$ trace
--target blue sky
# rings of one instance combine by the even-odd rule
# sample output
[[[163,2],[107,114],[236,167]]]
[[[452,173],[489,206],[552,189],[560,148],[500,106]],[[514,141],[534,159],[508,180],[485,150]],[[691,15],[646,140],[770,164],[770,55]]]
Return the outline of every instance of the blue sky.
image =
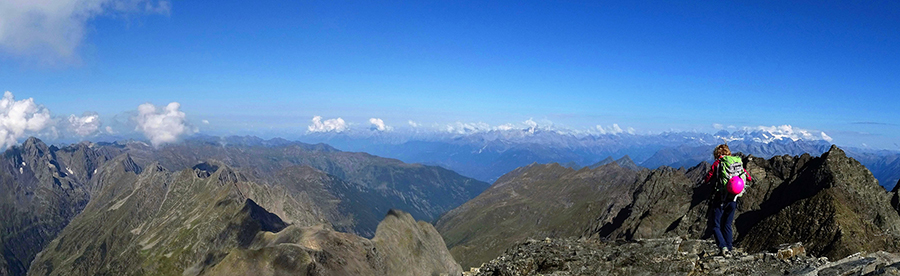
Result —
[[[528,119],[574,129],[588,129],[615,124],[643,133],[677,130],[715,131],[713,125],[746,127],[787,125],[826,132],[839,144],[899,149],[900,50],[900,4],[892,1],[866,1],[862,4],[832,1],[724,1],[720,3],[643,3],[556,1],[531,2],[433,1],[396,2],[284,1],[191,1],[89,0],[97,6],[70,14],[47,13],[82,25],[84,30],[27,29],[27,21],[12,21],[0,26],[0,91],[11,91],[17,100],[32,98],[57,117],[96,111],[104,123],[147,102],[160,106],[176,102],[199,132],[211,134],[267,133],[288,136],[305,132],[313,116],[342,119],[358,126],[368,126],[368,118],[378,118],[400,130],[411,120],[428,126],[459,122],[520,123]],[[43,10],[13,0],[5,4],[7,12]],[[72,38],[62,43],[36,33]],[[72,49],[69,55],[53,49]]]

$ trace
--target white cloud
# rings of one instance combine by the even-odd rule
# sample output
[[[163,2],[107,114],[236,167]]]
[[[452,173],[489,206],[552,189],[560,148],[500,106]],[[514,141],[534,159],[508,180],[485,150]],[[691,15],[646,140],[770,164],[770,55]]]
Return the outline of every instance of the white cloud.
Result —
[[[597,131],[601,134],[620,134],[624,132],[622,128],[617,124],[613,124],[613,125],[608,127],[604,127],[601,125],[597,125],[596,127]],[[632,134],[636,131],[632,128],[628,128],[628,133]]]
[[[66,127],[69,132],[74,133],[79,136],[83,137],[91,135],[97,132],[101,124],[99,116],[96,112],[86,112],[80,117],[73,115],[75,114],[69,116],[67,120],[68,124]]]
[[[446,131],[450,133],[461,134],[470,134],[489,131],[492,129],[490,125],[482,122],[474,123],[469,123],[455,122],[457,123],[447,125],[445,128]]]
[[[308,132],[342,132],[348,130],[349,128],[348,124],[341,118],[334,119],[330,119],[322,121],[322,116],[315,116],[311,120],[312,124],[308,126]]]
[[[210,124],[210,122],[209,121],[204,119],[205,120],[200,121],[204,124]]]
[[[420,126],[420,124],[414,121],[410,120],[409,119],[408,123],[411,127],[416,128]]]
[[[0,145],[6,148],[16,144],[18,139],[24,136],[26,132],[38,132],[45,129],[52,124],[50,113],[44,106],[35,104],[32,98],[16,101],[12,93],[7,90],[0,101]]]
[[[95,17],[103,15],[125,15],[139,13],[170,14],[171,4],[166,0],[7,0],[2,0],[0,4],[0,51],[6,52],[15,56],[25,56],[39,59],[43,62],[53,63],[57,60],[69,61],[77,60],[75,53],[84,40],[88,22]]]
[[[390,126],[385,125],[385,124],[382,119],[378,118],[370,118],[369,121],[372,125],[371,129],[373,130],[382,131],[391,131],[393,128]]]
[[[724,128],[722,124],[715,123],[712,125],[714,129],[719,130],[720,130]]]
[[[534,120],[530,118],[523,123],[527,126],[528,126],[528,129],[527,129],[529,133],[534,133],[538,125]]]
[[[186,114],[179,110],[181,105],[177,102],[173,102],[162,108],[158,109],[155,105],[149,103],[141,104],[138,108],[138,114],[134,121],[137,123],[136,130],[143,133],[150,140],[152,145],[156,147],[166,143],[170,143],[178,141],[182,136],[193,132],[185,120]]]
[[[108,134],[116,134],[116,133],[111,126],[107,126],[106,125],[105,130]]]
[[[516,127],[513,124],[509,123],[501,125],[500,125],[496,127],[496,129],[502,131],[507,131],[512,130]]]

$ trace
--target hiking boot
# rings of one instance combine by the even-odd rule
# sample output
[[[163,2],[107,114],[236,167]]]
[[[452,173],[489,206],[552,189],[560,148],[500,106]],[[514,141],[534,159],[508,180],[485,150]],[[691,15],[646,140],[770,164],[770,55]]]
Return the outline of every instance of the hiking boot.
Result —
[[[720,251],[721,256],[728,258],[732,257],[732,253],[730,251],[727,247],[722,247]]]

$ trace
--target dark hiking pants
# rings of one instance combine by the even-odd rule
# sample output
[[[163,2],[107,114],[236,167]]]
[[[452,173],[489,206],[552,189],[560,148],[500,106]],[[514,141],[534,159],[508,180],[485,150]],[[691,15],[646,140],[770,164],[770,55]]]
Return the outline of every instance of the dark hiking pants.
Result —
[[[733,250],[732,221],[733,223],[736,207],[736,201],[730,201],[728,202],[721,203],[713,205],[715,208],[713,212],[713,230],[716,241],[719,248],[726,247],[730,250]]]

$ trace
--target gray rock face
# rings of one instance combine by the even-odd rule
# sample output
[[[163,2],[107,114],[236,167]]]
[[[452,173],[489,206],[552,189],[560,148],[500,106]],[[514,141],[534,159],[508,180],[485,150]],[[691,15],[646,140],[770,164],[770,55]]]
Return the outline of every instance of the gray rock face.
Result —
[[[447,248],[441,236],[431,224],[423,221],[416,222],[410,214],[397,210],[391,210],[379,225],[375,236],[372,240],[375,244],[379,254],[384,257],[386,270],[390,272],[384,275],[438,275],[442,274],[453,275],[460,275],[462,271],[461,267],[454,259]]]
[[[900,255],[883,252],[855,254],[830,263],[826,257],[818,258],[807,255],[803,244],[784,245],[769,252],[750,254],[735,252],[727,257],[720,256],[713,243],[707,240],[684,240],[677,238],[641,239],[626,242],[602,241],[591,239],[558,239],[530,240],[516,245],[497,258],[463,274],[481,276],[510,275],[684,275],[900,275]]]
[[[35,138],[30,138],[21,145],[10,148],[0,158],[0,221],[2,261],[0,261],[0,275],[24,275],[29,267],[36,254],[54,238],[87,204],[95,187],[89,181],[99,166],[114,156],[112,152],[95,150],[95,145],[87,143],[76,144],[62,149],[47,145]]]
[[[357,236],[315,227],[300,227],[290,226],[283,231],[277,233],[258,236],[248,248],[232,250],[223,260],[209,269],[204,271],[204,275],[410,275],[461,275],[461,270],[447,250],[436,230],[428,223],[421,221],[417,222],[407,213],[393,209],[379,225],[375,238],[370,240]]]
[[[624,240],[681,237],[693,239],[711,238],[711,228],[708,223],[712,185],[702,181],[711,166],[705,162],[687,170],[664,167],[647,171],[616,171],[617,166],[611,164],[593,169],[565,170],[552,165],[531,165],[507,174],[481,195],[445,215],[436,223],[451,250],[464,267],[476,266],[497,256],[514,243],[530,238],[590,237],[600,239]],[[881,188],[868,170],[835,146],[820,157],[802,156],[776,156],[767,160],[750,156],[743,156],[745,166],[753,178],[739,202],[734,225],[736,244],[750,252],[760,252],[782,243],[802,242],[809,254],[840,259],[857,252],[900,251],[900,217],[897,191],[890,193]]]

